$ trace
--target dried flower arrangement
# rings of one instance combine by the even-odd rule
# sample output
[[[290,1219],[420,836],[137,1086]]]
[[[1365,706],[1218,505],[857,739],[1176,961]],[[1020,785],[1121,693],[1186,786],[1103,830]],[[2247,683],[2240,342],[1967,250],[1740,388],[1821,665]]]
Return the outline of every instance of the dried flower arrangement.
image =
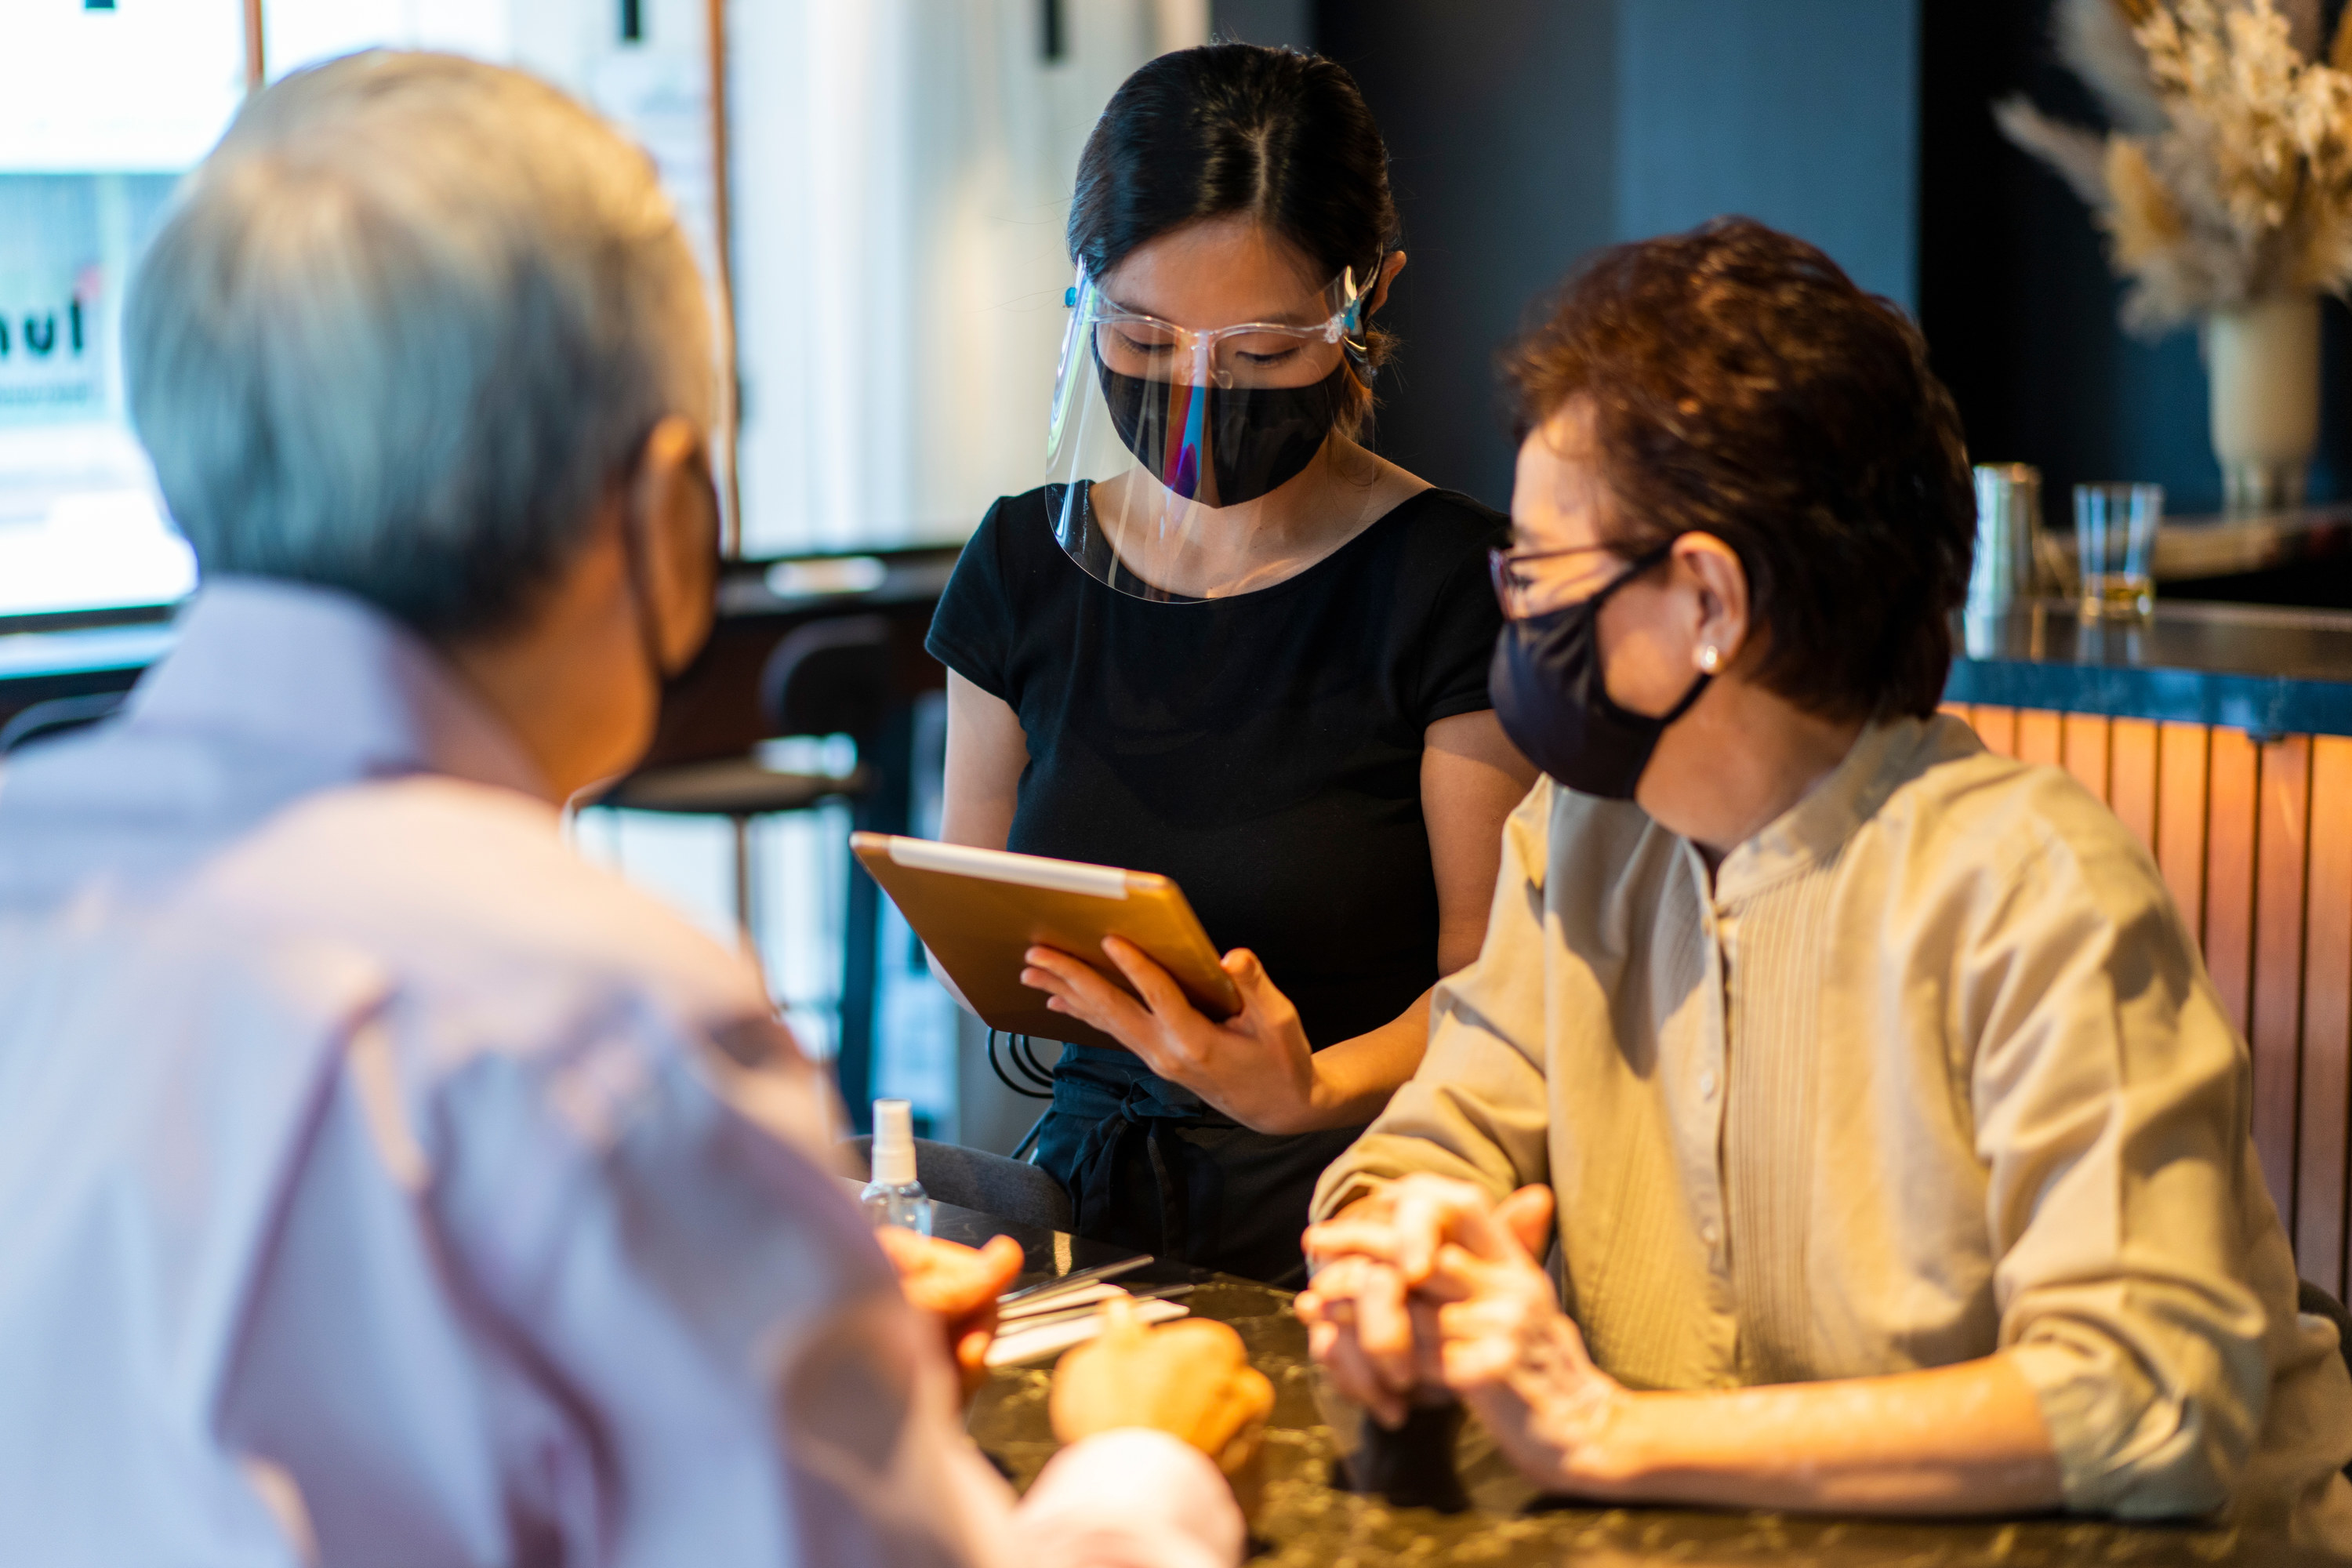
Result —
[[[2059,55],[2096,95],[2115,128],[2106,135],[2051,119],[2020,95],[1995,107],[2000,126],[2013,142],[2049,163],[2095,211],[2117,270],[2133,280],[2122,310],[2126,326],[2150,336],[2214,310],[2284,296],[2345,291],[2352,283],[2352,11],[2321,58],[2318,0],[2062,0],[2054,17]]]

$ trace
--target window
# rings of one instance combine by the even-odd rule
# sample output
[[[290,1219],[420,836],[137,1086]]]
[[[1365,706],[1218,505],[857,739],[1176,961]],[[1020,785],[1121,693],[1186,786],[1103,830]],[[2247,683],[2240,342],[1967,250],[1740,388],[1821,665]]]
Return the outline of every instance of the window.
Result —
[[[125,420],[119,348],[121,305],[127,278],[177,178],[216,139],[244,91],[245,41],[239,0],[123,0],[101,9],[77,0],[16,0],[11,7],[10,91],[0,95],[0,616],[173,604],[194,585],[193,558],[164,521],[149,470]]]
[[[245,0],[10,0],[12,79],[0,101],[0,619],[165,608],[195,586],[194,556],[169,525],[149,467],[127,423],[119,344],[124,288],[179,179],[213,145],[244,98],[248,68]],[[604,0],[534,4],[493,0],[266,0],[258,54],[271,77],[368,46],[436,47],[522,65],[583,96],[626,126],[656,155],[706,265],[715,252],[702,0],[639,0],[635,42],[621,39],[618,6]]]
[[[1088,0],[1055,8],[1048,38],[1034,0],[6,0],[13,71],[0,100],[0,632],[33,629],[22,616],[161,615],[194,588],[193,556],[171,528],[125,415],[120,342],[124,287],[183,176],[219,138],[255,74],[272,78],[366,47],[440,48],[523,67],[576,95],[616,122],[651,154],[712,282],[731,261],[743,405],[741,544],[753,556],[954,540],[969,532],[992,497],[1035,483],[1069,269],[1060,237],[1071,170],[1101,102],[1150,53],[1206,36],[1202,0]],[[752,846],[772,908],[761,958],[796,1031],[819,1051],[834,1039],[847,864],[841,809],[761,825]],[[909,1095],[942,1133],[957,1127],[955,1014],[896,914],[886,916],[877,1088]],[[618,816],[581,825],[583,845],[731,936],[731,837],[715,823]],[[712,104],[714,59],[726,61],[729,154],[721,166]],[[938,712],[926,710],[925,777],[937,782]]]

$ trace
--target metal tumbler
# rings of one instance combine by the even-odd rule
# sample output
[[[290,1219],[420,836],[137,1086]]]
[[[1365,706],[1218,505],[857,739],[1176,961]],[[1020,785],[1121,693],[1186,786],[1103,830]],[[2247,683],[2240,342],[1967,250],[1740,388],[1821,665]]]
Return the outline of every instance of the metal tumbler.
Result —
[[[2039,586],[2038,557],[2042,530],[2041,478],[2038,468],[2027,464],[1979,464],[1973,469],[1977,505],[1976,549],[1966,606],[1970,616],[1988,616],[2004,613],[2020,600],[2033,597]]]

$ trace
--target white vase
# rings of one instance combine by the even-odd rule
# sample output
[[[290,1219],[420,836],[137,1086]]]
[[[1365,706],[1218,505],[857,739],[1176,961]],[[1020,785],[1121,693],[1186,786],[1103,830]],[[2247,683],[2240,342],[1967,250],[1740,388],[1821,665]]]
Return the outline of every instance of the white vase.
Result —
[[[2305,500],[2310,462],[2317,446],[2321,372],[2318,300],[2315,295],[2267,298],[2210,313],[2204,323],[2203,343],[2209,373],[2211,443],[2224,479],[2225,510],[2242,512],[2296,507]]]

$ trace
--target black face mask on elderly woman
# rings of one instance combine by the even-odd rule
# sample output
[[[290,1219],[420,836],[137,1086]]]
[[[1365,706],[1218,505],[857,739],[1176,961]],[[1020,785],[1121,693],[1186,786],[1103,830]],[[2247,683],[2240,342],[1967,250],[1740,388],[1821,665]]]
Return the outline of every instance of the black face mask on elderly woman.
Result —
[[[1702,672],[1669,712],[1655,718],[1628,711],[1607,694],[1598,634],[1600,609],[1616,591],[1668,558],[1671,542],[1634,559],[1624,572],[1590,597],[1552,611],[1509,621],[1500,634],[1489,673],[1489,692],[1499,723],[1522,753],[1563,787],[1602,798],[1630,800],[1664,729],[1686,713],[1712,679]]]

